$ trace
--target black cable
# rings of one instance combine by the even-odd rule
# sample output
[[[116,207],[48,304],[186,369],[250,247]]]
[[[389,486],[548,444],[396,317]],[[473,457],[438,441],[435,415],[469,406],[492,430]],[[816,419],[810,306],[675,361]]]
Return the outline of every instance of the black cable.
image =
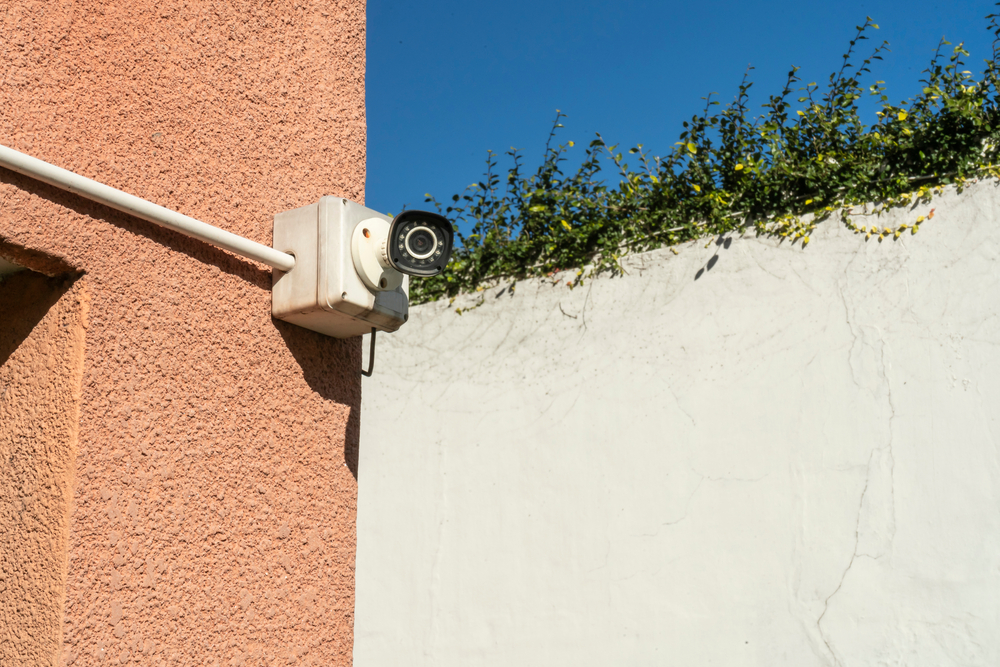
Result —
[[[369,360],[369,367],[367,371],[363,370],[362,369],[361,374],[366,377],[371,377],[373,371],[375,354],[376,328],[373,327],[371,331],[370,351]]]

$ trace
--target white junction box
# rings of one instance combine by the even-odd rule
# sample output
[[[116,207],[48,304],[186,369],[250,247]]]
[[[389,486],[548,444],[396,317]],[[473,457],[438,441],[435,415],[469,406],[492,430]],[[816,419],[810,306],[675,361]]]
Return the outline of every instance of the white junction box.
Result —
[[[408,278],[404,276],[400,287],[378,291],[369,288],[359,275],[352,258],[352,237],[357,227],[366,220],[391,222],[391,218],[343,198],[328,196],[320,199],[318,203],[277,214],[274,218],[273,248],[295,256],[295,266],[288,272],[273,270],[272,313],[275,318],[334,337],[345,338],[368,333],[374,328],[383,331],[395,331],[408,319]]]

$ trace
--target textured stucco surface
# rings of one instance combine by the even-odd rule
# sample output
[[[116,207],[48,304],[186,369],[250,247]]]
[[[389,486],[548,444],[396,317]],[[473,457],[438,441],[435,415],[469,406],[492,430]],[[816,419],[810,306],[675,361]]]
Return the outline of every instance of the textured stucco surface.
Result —
[[[0,282],[0,527],[0,665],[56,666],[61,649],[65,588],[69,508],[71,503],[83,361],[86,300],[81,289],[64,280],[50,279],[33,272],[21,272]]]
[[[411,308],[409,323],[393,336],[379,336],[375,376],[364,381],[359,497],[355,666],[399,664],[446,666],[566,665],[959,666],[1000,664],[1000,194],[992,181],[870,223],[894,226],[935,209],[935,218],[895,242],[865,242],[834,221],[821,224],[805,251],[763,239],[735,238],[632,257],[625,278],[595,280],[571,291],[562,282],[522,281],[513,295],[494,289],[469,298]]]
[[[0,169],[0,255],[45,274],[82,273],[76,284],[89,295],[73,504],[69,522],[63,662],[75,665],[109,664],[194,665],[350,664],[352,635],[356,447],[360,396],[360,341],[336,341],[270,319],[270,270],[205,245]],[[273,214],[331,194],[364,200],[364,2],[81,1],[0,3],[0,143],[269,245]]]

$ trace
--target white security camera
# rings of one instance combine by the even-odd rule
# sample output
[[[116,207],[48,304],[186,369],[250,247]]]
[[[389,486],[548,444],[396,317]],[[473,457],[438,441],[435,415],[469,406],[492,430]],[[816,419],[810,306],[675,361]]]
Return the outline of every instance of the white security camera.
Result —
[[[352,237],[351,248],[354,265],[364,283],[374,290],[395,289],[402,284],[403,274],[413,276],[433,276],[442,272],[450,256],[453,240],[453,230],[447,219],[437,214],[420,211],[405,211],[394,218],[388,223],[381,217],[373,217],[356,225]]]
[[[278,214],[274,218],[273,248],[295,256],[295,265],[289,272],[273,272],[272,314],[276,318],[335,337],[344,338],[364,334],[373,330],[396,331],[408,319],[408,276],[426,277],[440,274],[447,265],[453,247],[454,235],[450,222],[439,214],[419,211],[406,211],[392,218],[342,198],[324,196],[318,203]]]

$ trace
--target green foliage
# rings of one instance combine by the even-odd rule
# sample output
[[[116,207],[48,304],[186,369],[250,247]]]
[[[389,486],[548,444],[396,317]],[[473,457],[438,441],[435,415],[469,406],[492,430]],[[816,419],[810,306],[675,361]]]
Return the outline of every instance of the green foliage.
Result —
[[[651,157],[641,144],[627,151],[637,157],[635,169],[620,151],[599,135],[586,147],[584,160],[574,174],[564,173],[563,164],[574,142],[554,143],[564,115],[558,111],[545,150],[544,161],[534,174],[524,175],[519,150],[506,153],[514,164],[501,176],[496,155],[489,151],[485,178],[443,206],[428,194],[428,199],[460,228],[470,229],[442,276],[411,282],[411,298],[416,303],[452,296],[498,280],[515,280],[578,267],[575,283],[599,272],[621,272],[620,259],[626,254],[747,228],[805,246],[815,225],[838,210],[846,226],[868,238],[897,238],[906,228],[915,234],[922,219],[897,229],[869,228],[855,221],[860,205],[864,216],[930,196],[933,189],[982,175],[998,176],[1000,50],[1000,13],[986,16],[995,37],[993,55],[978,78],[964,68],[968,52],[943,40],[924,74],[922,92],[910,101],[891,104],[883,81],[861,84],[889,46],[885,41],[857,65],[855,51],[877,27],[869,17],[851,41],[841,67],[822,89],[814,82],[803,85],[793,67],[780,94],[770,96],[760,117],[748,118],[749,70],[733,102],[723,107],[709,95],[703,111],[686,122],[678,141],[666,157]],[[874,96],[880,108],[874,126],[861,123],[858,103],[865,95]],[[617,173],[618,185],[611,187],[601,178],[604,159]]]

